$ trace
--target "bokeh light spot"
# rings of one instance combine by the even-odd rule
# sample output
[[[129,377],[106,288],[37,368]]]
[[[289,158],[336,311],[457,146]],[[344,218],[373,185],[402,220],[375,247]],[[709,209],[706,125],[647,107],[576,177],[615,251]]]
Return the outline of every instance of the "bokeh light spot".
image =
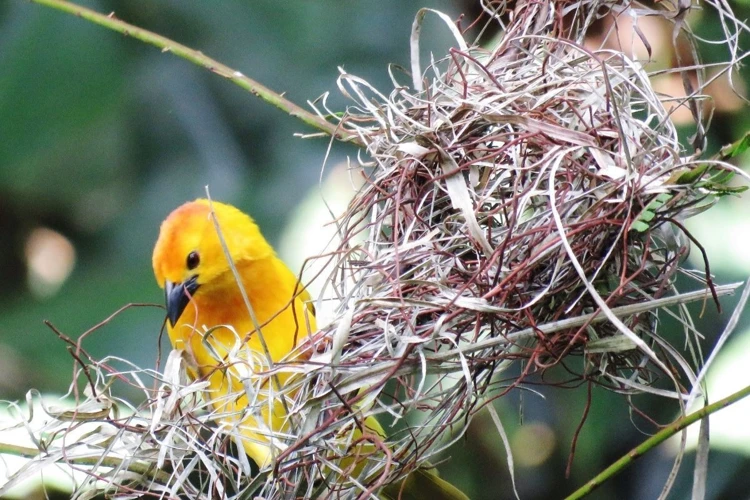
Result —
[[[48,228],[40,227],[31,231],[25,243],[25,257],[28,271],[27,282],[30,292],[38,298],[45,298],[54,295],[70,275],[75,265],[76,253],[73,244],[63,235]]]
[[[525,424],[518,429],[513,436],[511,445],[515,462],[522,467],[536,467],[541,465],[551,457],[556,447],[556,437],[554,431],[545,423],[538,422]]]

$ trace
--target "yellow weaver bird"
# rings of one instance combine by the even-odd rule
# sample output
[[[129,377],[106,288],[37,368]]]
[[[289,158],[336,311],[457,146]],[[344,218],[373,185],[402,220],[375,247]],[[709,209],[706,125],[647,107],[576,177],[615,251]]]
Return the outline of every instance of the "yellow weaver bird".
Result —
[[[248,368],[262,373],[288,356],[317,329],[309,294],[301,286],[298,279],[278,257],[250,217],[230,205],[199,199],[176,208],[162,224],[154,250],[152,263],[157,282],[165,291],[168,334],[173,347],[187,353],[190,376],[208,380],[208,392],[215,410],[226,417],[226,422],[237,426],[245,453],[262,468],[269,466],[280,451],[271,438],[274,433],[288,432],[286,412],[280,396],[274,397],[289,379],[289,374],[280,373],[255,394],[254,400],[260,411],[248,415],[242,414],[249,404],[238,363],[228,370],[225,361],[241,359]],[[381,493],[383,498],[420,499],[468,499],[465,495],[439,477],[430,469],[418,469],[402,482],[385,488]],[[254,314],[252,318],[221,241],[211,214],[211,208]],[[365,422],[365,428],[384,437],[385,433],[377,420],[370,416]],[[245,356],[237,355],[244,348]]]

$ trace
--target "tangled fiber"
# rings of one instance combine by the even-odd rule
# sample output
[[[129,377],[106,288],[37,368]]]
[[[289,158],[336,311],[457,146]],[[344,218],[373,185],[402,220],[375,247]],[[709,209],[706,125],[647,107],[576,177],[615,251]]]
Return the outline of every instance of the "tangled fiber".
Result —
[[[456,46],[422,72],[419,61],[419,33],[426,8],[417,16],[412,37],[412,81],[402,85],[392,73],[394,88],[387,96],[362,79],[342,71],[338,87],[353,102],[341,123],[366,145],[365,184],[337,223],[341,238],[329,284],[339,305],[337,320],[318,336],[333,339],[297,402],[307,421],[312,400],[318,424],[287,453],[323,470],[331,470],[330,457],[349,457],[353,430],[369,412],[394,420],[394,433],[374,446],[371,466],[353,483],[347,477],[329,482],[343,489],[388,483],[420,465],[461,436],[472,416],[488,402],[527,382],[569,386],[589,382],[629,395],[650,393],[682,401],[693,390],[702,353],[684,303],[707,294],[718,300],[706,259],[706,274],[680,269],[692,238],[681,221],[710,207],[718,197],[734,191],[725,184],[732,174],[729,165],[702,160],[699,147],[691,152],[681,145],[663,98],[654,91],[643,65],[620,51],[588,49],[582,39],[603,10],[609,15],[626,10],[620,3],[596,2],[522,3],[508,16],[491,10],[492,20],[506,30],[492,49],[468,45],[454,25],[439,12],[455,36]],[[684,350],[659,336],[660,315],[674,315],[685,327]],[[673,285],[679,271],[695,280],[699,294],[678,295]]]

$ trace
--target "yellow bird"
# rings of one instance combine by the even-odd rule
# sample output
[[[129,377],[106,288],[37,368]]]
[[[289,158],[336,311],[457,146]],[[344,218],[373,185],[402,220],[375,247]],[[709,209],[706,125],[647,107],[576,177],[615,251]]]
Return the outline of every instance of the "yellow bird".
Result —
[[[257,389],[254,400],[261,409],[253,414],[242,414],[249,405],[242,373],[268,371],[269,365],[294,356],[293,351],[317,328],[309,295],[297,278],[279,258],[250,217],[230,205],[199,199],[176,208],[162,224],[153,255],[153,268],[157,282],[165,290],[168,334],[173,347],[186,352],[191,375],[209,381],[208,393],[215,411],[225,416],[224,421],[238,427],[245,453],[262,468],[268,466],[281,451],[271,437],[275,433],[288,431],[285,407],[278,392],[289,379],[289,375],[281,373]],[[432,499],[467,499],[465,495],[428,469],[420,469],[403,482],[385,489],[383,498],[424,498],[409,491],[429,492]],[[371,416],[365,423],[366,428],[384,436],[384,430]],[[240,289],[222,243],[225,244],[242,284]],[[224,241],[220,239],[211,212],[211,206]],[[247,308],[245,296],[251,307]]]

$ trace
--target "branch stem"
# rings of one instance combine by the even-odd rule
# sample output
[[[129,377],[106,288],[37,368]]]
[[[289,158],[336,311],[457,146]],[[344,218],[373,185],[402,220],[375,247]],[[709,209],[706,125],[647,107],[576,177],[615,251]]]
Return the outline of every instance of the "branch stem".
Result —
[[[49,7],[86,20],[95,24],[136,39],[187,60],[220,76],[301,121],[307,125],[343,142],[349,142],[362,146],[359,137],[344,128],[302,108],[284,97],[238,71],[207,56],[199,51],[147,30],[135,26],[116,18],[114,14],[105,15],[64,0],[29,0],[33,3]]]
[[[58,464],[66,464],[72,467],[102,467],[116,469],[120,469],[124,468],[128,471],[148,477],[165,485],[169,484],[170,478],[170,474],[154,468],[153,464],[143,461],[138,461],[134,459],[126,459],[115,456],[104,454],[94,456],[66,457],[61,455],[59,459],[54,462]],[[37,448],[21,446],[10,443],[0,442],[0,456],[5,455],[10,455],[25,458],[31,460],[36,460],[43,461],[49,456]],[[2,493],[4,485],[0,484],[0,493]]]
[[[669,438],[696,422],[750,395],[750,385],[725,398],[704,407],[697,411],[675,421],[630,451],[569,496],[565,500],[577,500],[589,494],[606,481],[618,474],[637,459]]]

